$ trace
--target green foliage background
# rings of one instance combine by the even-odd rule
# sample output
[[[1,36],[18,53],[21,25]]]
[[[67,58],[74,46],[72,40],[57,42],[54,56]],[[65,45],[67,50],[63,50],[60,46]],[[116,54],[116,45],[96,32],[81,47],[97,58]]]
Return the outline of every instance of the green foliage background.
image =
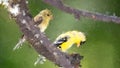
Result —
[[[50,25],[46,31],[46,35],[52,40],[50,41],[54,41],[57,36],[62,33],[71,30],[76,30],[81,31],[85,33],[87,37],[87,41],[86,44],[85,44],[79,48],[78,48],[74,46],[69,50],[70,53],[75,52],[79,53],[84,56],[84,59],[82,61],[82,68],[120,68],[120,24],[115,24],[111,22],[108,23],[100,21],[97,21],[86,18],[81,17],[81,19],[80,20],[76,20],[73,16],[73,15],[68,14],[54,7],[47,4],[40,0],[29,0],[29,6],[31,14],[34,16],[41,10],[47,8],[51,10],[53,12],[54,16],[54,20],[52,20]],[[46,67],[53,68],[59,68],[49,61],[48,61],[43,64],[39,64],[36,66],[34,66],[34,62],[35,62],[38,56],[38,55],[35,50],[31,47],[29,46],[30,44],[26,42],[26,43],[22,44],[24,45],[21,49],[14,51],[12,50],[15,45],[18,41],[22,33],[20,31],[14,20],[10,19],[10,18],[6,10],[1,7],[0,8],[0,68],[44,68],[48,68]],[[97,12],[110,15],[115,15],[120,16],[120,0],[63,0],[64,3],[70,6],[78,9],[87,10],[93,12]]]

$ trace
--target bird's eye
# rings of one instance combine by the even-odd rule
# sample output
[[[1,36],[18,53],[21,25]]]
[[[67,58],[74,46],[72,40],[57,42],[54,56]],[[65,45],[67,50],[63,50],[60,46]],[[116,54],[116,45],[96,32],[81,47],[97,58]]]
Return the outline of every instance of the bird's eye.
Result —
[[[58,46],[58,48],[61,48],[61,46]]]
[[[81,45],[85,43],[87,41],[81,41],[80,44]]]
[[[50,16],[50,14],[47,14],[47,16]]]

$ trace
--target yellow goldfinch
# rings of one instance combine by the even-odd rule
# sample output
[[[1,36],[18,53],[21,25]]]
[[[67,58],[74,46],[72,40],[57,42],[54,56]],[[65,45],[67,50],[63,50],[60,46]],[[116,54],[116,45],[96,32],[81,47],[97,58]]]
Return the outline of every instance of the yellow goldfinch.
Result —
[[[41,32],[44,32],[48,26],[50,22],[51,19],[52,21],[53,17],[52,12],[50,10],[46,9],[44,10],[42,10],[39,14],[34,17],[35,25],[37,25],[40,29]]]
[[[85,43],[86,39],[86,35],[85,37],[84,33],[76,31],[69,31],[67,32],[62,34],[58,36],[54,42],[54,45],[59,48],[62,52],[66,52],[73,44],[77,44],[77,48],[78,47],[84,43]]]
[[[35,21],[34,25],[38,27],[39,27],[41,32],[44,32],[48,26],[50,22],[50,20],[54,19],[53,18],[53,15],[51,11],[47,9],[40,11],[40,13],[34,17],[34,23]],[[22,42],[23,44],[26,40],[24,35],[22,35],[21,39],[19,41],[13,49],[14,50],[18,49],[18,47],[19,49],[21,45],[22,47]]]

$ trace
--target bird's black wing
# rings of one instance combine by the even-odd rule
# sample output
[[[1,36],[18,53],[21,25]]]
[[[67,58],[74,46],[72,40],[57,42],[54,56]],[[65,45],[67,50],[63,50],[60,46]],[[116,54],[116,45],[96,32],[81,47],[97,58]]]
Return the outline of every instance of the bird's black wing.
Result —
[[[54,45],[58,46],[57,47],[68,40],[68,36],[64,36],[66,37],[61,38],[56,41],[55,41]]]

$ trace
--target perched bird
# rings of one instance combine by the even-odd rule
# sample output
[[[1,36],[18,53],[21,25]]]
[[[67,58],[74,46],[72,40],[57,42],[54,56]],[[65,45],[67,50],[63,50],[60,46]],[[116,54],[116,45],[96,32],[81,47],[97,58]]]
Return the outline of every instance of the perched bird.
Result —
[[[67,32],[62,34],[58,36],[54,42],[54,45],[58,48],[63,52],[65,52],[74,44],[78,45],[76,46],[78,47],[84,43],[85,43],[86,39],[86,37],[84,33],[76,31],[69,31]]]
[[[36,15],[33,20],[34,20],[35,23],[33,24],[38,27],[39,27],[41,32],[44,32],[48,26],[50,22],[50,20],[54,19],[53,18],[53,15],[51,11],[47,9],[40,11],[39,14]],[[18,49],[22,46],[22,42],[23,44],[26,40],[25,36],[23,34],[21,38],[19,41],[13,49],[14,50]]]
[[[44,32],[48,26],[50,22],[50,20],[54,19],[53,18],[53,15],[51,11],[47,9],[43,10],[39,13],[39,14],[34,17],[35,24],[34,22],[34,24],[39,27],[41,32]]]

